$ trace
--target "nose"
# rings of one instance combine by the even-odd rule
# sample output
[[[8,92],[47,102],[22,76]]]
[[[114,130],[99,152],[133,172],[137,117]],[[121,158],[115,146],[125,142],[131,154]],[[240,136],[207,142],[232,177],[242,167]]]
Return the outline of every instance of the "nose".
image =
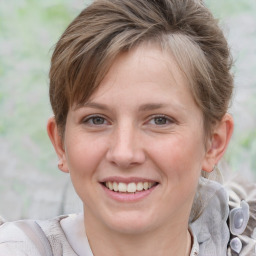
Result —
[[[121,127],[116,127],[113,132],[110,141],[108,151],[106,157],[108,161],[117,166],[125,169],[141,164],[145,161],[145,153],[143,149],[142,142],[138,131],[131,125],[124,125]]]

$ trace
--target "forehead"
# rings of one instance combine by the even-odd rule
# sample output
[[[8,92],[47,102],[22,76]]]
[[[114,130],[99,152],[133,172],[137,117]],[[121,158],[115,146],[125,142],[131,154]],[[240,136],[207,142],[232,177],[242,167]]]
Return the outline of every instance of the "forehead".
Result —
[[[123,98],[122,105],[130,105],[129,103],[134,102],[135,97],[141,104],[153,103],[154,104],[171,104],[178,108],[185,108],[186,105],[194,105],[194,101],[189,89],[188,88],[188,82],[176,62],[173,56],[168,52],[155,45],[151,45],[145,44],[124,53],[119,54],[118,56],[112,64],[108,72],[100,84],[98,88],[92,95],[86,103],[96,101],[99,103],[104,102],[111,105],[116,100]]]
[[[128,51],[118,47],[115,49],[106,49],[106,55],[96,66],[97,60],[92,59],[92,63],[88,62],[86,66],[82,67],[77,78],[70,91],[70,97],[69,108],[81,106],[93,97],[98,91],[102,91],[108,79],[113,80],[113,74],[128,73],[128,69],[133,71],[133,75],[129,77],[126,75],[125,79],[130,80],[139,72],[137,68],[141,65],[144,65],[141,74],[147,74],[145,75],[156,73],[161,67],[169,71],[168,77],[178,83],[183,80],[182,84],[186,84],[198,106],[200,106],[200,102],[198,102],[197,82],[198,73],[195,69],[195,63],[200,63],[200,61],[196,61],[201,58],[197,48],[186,36],[173,34],[174,35],[163,35],[157,38],[143,41],[137,45],[133,45]],[[135,60],[132,65],[121,65],[128,60]],[[160,63],[154,67],[153,66],[157,59]]]

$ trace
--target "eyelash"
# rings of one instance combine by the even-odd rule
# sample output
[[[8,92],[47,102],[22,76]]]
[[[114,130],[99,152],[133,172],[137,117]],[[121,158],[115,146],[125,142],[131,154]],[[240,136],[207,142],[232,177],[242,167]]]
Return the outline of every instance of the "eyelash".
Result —
[[[91,115],[82,120],[83,123],[86,124],[93,126],[101,126],[107,124],[104,122],[107,122],[107,120],[104,116],[98,115]],[[104,120],[103,121],[103,123],[97,124],[93,123],[93,120],[96,119],[98,119],[96,118]]]
[[[169,124],[175,123],[175,121],[171,118],[165,115],[153,115],[155,116],[151,116],[148,122],[149,124],[151,120],[152,121],[156,121],[157,118],[160,118],[165,120],[167,122],[163,124],[157,124],[155,123],[151,125],[160,126],[165,126]]]
[[[150,117],[146,123],[154,126],[164,126],[175,123],[175,120],[165,115],[153,115],[155,116],[150,116]],[[105,125],[109,123],[105,117],[100,115],[90,115],[82,120],[82,123],[87,124],[91,126],[100,126]],[[155,123],[156,119],[160,119],[158,118],[165,120],[165,123],[159,124]],[[97,118],[102,120],[104,122],[102,123],[93,123],[94,120],[97,119]],[[154,123],[151,123],[151,121],[154,121]]]

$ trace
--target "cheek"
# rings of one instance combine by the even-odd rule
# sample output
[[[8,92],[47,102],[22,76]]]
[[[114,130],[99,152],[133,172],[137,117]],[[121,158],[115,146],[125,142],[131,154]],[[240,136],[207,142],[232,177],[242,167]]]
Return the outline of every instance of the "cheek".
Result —
[[[157,156],[159,162],[167,165],[171,168],[174,166],[181,169],[185,169],[187,167],[193,168],[193,166],[200,166],[203,158],[204,152],[204,148],[202,140],[190,136],[190,138],[182,136],[177,136],[167,139],[161,142],[156,144],[152,149],[151,154]]]
[[[73,136],[73,137],[68,140],[67,139],[66,148],[66,153],[67,163],[69,168],[70,174],[74,176],[74,175],[85,176],[92,173],[97,167],[99,164],[104,154],[105,150],[101,143],[100,142],[99,144],[97,140],[93,140],[90,138],[84,138],[81,136],[77,137]]]
[[[178,191],[181,187],[186,191],[190,189],[194,190],[197,185],[198,179],[200,175],[204,151],[202,140],[191,135],[186,137],[184,136],[175,136],[160,143],[153,147],[151,151],[151,158],[155,163],[158,167],[163,178],[163,180],[166,180],[170,189],[176,188]],[[190,185],[194,184],[194,186]]]
[[[96,185],[98,182],[97,175],[97,171],[98,167],[102,160],[104,149],[100,147],[98,143],[95,143],[95,140],[83,138],[80,135],[78,139],[74,136],[67,141],[66,148],[66,157],[70,175],[74,188],[76,192],[84,204],[93,204],[93,199],[97,194],[97,190],[93,189],[97,187]]]

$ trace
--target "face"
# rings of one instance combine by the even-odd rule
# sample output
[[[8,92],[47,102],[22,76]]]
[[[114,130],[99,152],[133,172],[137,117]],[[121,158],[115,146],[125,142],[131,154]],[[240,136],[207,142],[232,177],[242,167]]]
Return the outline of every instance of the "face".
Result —
[[[138,233],[187,223],[199,176],[206,159],[202,113],[195,103],[189,90],[187,82],[172,56],[162,51],[157,47],[143,45],[127,53],[121,54],[115,61],[98,89],[82,107],[69,109],[67,118],[62,158],[65,170],[70,172],[72,181],[77,192],[84,204],[85,218],[89,225],[100,226],[113,231],[128,233]]]

